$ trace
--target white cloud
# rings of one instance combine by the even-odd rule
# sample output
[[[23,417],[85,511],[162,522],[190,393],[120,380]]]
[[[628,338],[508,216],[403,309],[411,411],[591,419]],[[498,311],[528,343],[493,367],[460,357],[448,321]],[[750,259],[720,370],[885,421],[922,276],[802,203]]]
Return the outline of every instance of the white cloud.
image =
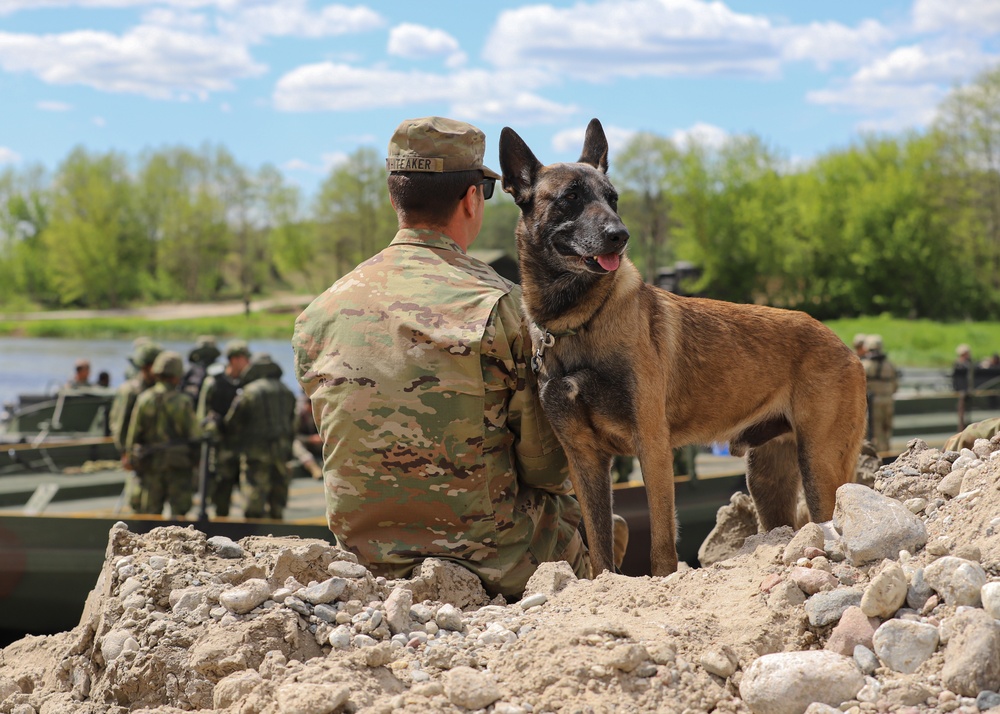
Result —
[[[945,31],[956,30],[985,35],[1000,33],[1000,4],[994,0],[916,0],[913,7],[913,16],[914,28],[919,31]]]
[[[417,60],[445,56],[447,66],[455,68],[464,64],[467,58],[466,54],[462,51],[459,43],[453,36],[442,30],[411,23],[403,23],[391,29],[388,42],[387,51],[391,55],[413,60]]]
[[[67,112],[72,110],[73,106],[67,103],[58,101],[43,100],[36,103],[36,107],[42,111],[55,112]]]
[[[326,37],[357,33],[376,29],[384,25],[384,21],[378,13],[364,6],[328,5],[317,12],[310,10],[306,0],[282,0],[246,7],[240,6],[234,13],[218,16],[217,23],[220,31],[229,36],[247,42],[257,42],[268,36]]]
[[[555,134],[552,140],[553,149],[561,153],[582,151],[586,130],[586,125],[566,129]],[[609,146],[609,152],[612,154],[616,153],[626,145],[636,133],[634,130],[626,129],[611,125],[603,126]]]
[[[530,90],[547,82],[547,76],[529,70],[518,72],[493,72],[482,70],[464,70],[448,74],[356,67],[328,62],[299,67],[282,76],[276,84],[273,96],[275,106],[281,111],[350,111],[410,105],[416,98],[422,103],[444,103],[451,107],[451,113],[473,121],[501,116],[504,120],[519,120],[536,122],[560,120],[576,110],[572,107],[558,104],[532,94]]]
[[[710,124],[699,122],[686,129],[679,129],[674,131],[671,137],[672,141],[680,147],[685,148],[692,145],[696,145],[711,149],[719,149],[727,142],[730,136],[726,130]]]
[[[834,61],[858,61],[870,56],[877,49],[884,46],[893,39],[893,34],[888,28],[873,20],[865,20],[854,29],[836,22],[812,23],[806,26],[783,27],[775,29],[774,34],[781,46],[783,55],[786,59],[812,61],[824,68]]]
[[[82,84],[102,91],[138,94],[157,99],[181,98],[189,93],[203,98],[207,93],[232,89],[235,79],[259,75],[267,68],[253,61],[245,47],[210,36],[186,33],[156,26],[138,26],[121,35],[88,30],[46,35],[0,33],[0,67],[9,72],[29,72],[48,84]]]
[[[867,20],[853,28],[834,22],[776,26],[765,16],[734,12],[723,3],[698,0],[605,0],[589,4],[580,3],[564,9],[540,4],[502,12],[487,42],[483,56],[505,68],[527,64],[598,82],[613,77],[735,75],[773,75],[786,60],[811,61],[824,67],[833,61],[861,59],[892,38],[889,30],[874,20]]]
[[[349,158],[348,154],[341,152],[328,152],[321,155],[318,163],[313,163],[297,158],[289,160],[282,165],[283,170],[294,172],[301,172],[324,175],[329,173],[338,166],[347,162]]]
[[[960,45],[935,47],[912,45],[898,48],[862,67],[845,82],[836,87],[809,92],[806,99],[811,103],[849,109],[868,116],[858,125],[860,129],[893,131],[926,125],[933,120],[937,106],[949,90],[952,84],[967,78],[986,66],[997,61],[998,57],[986,55],[973,47]]]
[[[20,162],[21,158],[19,154],[8,148],[0,145],[0,165],[9,164],[14,164]]]
[[[103,117],[99,116],[95,116],[90,120],[96,127],[102,128],[106,126],[107,122]]]

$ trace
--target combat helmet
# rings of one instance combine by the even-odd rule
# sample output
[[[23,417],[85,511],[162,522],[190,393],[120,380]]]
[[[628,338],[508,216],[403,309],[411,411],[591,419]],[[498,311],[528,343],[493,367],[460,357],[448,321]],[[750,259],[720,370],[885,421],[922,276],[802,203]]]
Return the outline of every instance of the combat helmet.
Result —
[[[151,342],[145,341],[136,344],[132,355],[129,360],[137,369],[152,365],[155,361],[158,355],[162,352],[162,348],[158,344]]]
[[[271,378],[280,379],[283,373],[281,366],[276,364],[268,353],[257,353],[252,358],[249,366],[243,376],[244,385],[256,379]]]
[[[225,352],[227,359],[236,356],[241,356],[250,357],[251,353],[248,344],[245,340],[237,339],[229,341],[227,344]]]
[[[156,358],[153,364],[152,371],[154,375],[165,377],[174,377],[178,378],[183,376],[184,369],[182,356],[178,353],[173,351],[162,351]]]
[[[206,366],[214,362],[221,354],[216,342],[215,337],[210,335],[202,335],[197,338],[195,347],[188,354],[188,360],[194,364],[200,364]]]

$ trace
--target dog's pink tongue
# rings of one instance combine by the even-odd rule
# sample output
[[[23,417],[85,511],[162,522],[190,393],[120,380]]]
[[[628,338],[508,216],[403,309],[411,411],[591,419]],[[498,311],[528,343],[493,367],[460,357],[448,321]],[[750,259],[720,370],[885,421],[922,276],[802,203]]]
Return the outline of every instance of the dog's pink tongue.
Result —
[[[608,254],[596,256],[597,261],[601,267],[610,272],[616,270],[620,264],[620,257],[618,253],[610,253]]]

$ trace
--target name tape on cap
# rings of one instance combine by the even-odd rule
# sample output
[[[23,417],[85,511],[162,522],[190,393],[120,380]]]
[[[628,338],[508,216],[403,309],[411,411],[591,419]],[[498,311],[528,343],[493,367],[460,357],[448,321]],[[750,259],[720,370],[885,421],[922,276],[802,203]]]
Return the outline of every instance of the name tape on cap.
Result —
[[[388,171],[393,172],[444,172],[444,158],[435,158],[411,156],[396,156],[386,158],[386,166]]]

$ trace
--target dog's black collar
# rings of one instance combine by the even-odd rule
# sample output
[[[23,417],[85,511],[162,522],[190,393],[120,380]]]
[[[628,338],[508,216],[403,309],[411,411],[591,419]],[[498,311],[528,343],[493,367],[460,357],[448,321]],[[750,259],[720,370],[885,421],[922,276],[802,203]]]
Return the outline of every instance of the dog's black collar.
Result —
[[[556,337],[562,337],[576,334],[576,330],[568,329],[563,331],[555,332],[548,329],[535,325],[539,329],[543,331],[543,336],[539,345],[532,356],[531,365],[533,370],[536,374],[540,372],[545,349],[551,347],[555,344]]]

